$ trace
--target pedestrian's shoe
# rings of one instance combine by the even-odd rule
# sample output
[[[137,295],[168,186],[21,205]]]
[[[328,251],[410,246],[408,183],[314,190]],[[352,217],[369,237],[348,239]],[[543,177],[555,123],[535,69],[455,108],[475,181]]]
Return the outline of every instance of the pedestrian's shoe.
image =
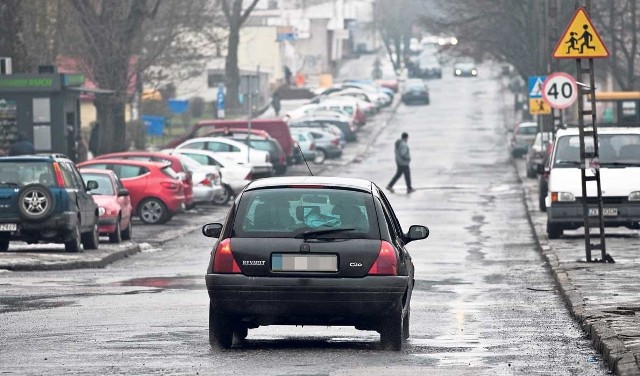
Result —
[[[407,193],[411,193],[415,191],[416,190],[412,188],[408,188],[407,191]]]
[[[392,187],[388,185],[387,187],[386,185],[386,189],[391,192],[393,193],[394,191]]]

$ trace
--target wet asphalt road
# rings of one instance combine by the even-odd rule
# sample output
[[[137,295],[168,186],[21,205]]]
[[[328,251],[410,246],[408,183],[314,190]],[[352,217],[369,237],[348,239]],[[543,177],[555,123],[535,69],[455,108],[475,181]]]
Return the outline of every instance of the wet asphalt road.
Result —
[[[323,174],[370,178],[383,187],[394,172],[393,143],[402,131],[409,131],[415,193],[407,195],[400,181],[389,198],[403,226],[422,223],[430,227],[431,235],[427,240],[409,245],[416,268],[416,289],[412,297],[411,336],[404,350],[398,353],[379,351],[377,333],[337,327],[267,327],[251,330],[245,346],[227,351],[210,350],[207,339],[208,298],[203,281],[212,241],[195,232],[99,270],[23,273],[0,272],[0,371],[4,374],[164,374],[305,375],[423,375],[601,375],[608,374],[598,356],[566,310],[538,253],[525,215],[518,179],[506,153],[505,119],[500,115],[503,101],[501,86],[483,69],[480,79],[450,78],[430,82],[432,102],[431,106],[400,106],[393,120],[356,164],[328,168]],[[221,221],[224,212],[218,208],[203,217]]]

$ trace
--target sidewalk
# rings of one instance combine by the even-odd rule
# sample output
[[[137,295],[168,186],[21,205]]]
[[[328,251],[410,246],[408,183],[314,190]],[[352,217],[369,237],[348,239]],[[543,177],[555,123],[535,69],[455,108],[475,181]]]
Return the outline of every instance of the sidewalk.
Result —
[[[640,375],[640,295],[640,232],[621,228],[609,228],[605,229],[607,252],[615,259],[615,264],[586,262],[584,238],[584,230],[566,231],[564,236],[557,240],[549,240],[546,234],[546,214],[538,210],[537,180],[526,178],[526,171],[523,160],[517,160],[515,164],[523,187],[525,207],[542,254],[556,282],[557,287],[573,316],[591,338],[594,346],[602,355],[604,360],[616,375]],[[601,258],[600,251],[594,251],[592,258]]]

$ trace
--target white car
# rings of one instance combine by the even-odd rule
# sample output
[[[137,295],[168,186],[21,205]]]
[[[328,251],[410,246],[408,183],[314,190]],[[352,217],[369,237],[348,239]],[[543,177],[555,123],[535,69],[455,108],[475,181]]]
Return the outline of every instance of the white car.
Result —
[[[216,204],[226,204],[230,198],[240,192],[252,179],[252,169],[250,165],[246,164],[240,164],[233,160],[227,158],[221,154],[203,150],[191,149],[176,149],[164,151],[170,154],[177,154],[186,155],[201,165],[201,168],[211,171],[220,170],[222,177],[222,184],[225,189],[222,195],[216,196],[213,201]]]
[[[250,164],[252,169],[253,178],[264,177],[268,177],[274,175],[274,169],[272,163],[270,163],[270,157],[269,152],[251,148],[244,143],[223,137],[201,137],[188,140],[177,146],[175,149],[193,149],[210,151],[242,164]]]
[[[360,98],[352,97],[354,96],[342,95],[343,96],[338,95],[338,96],[325,97],[318,103],[325,103],[325,102],[329,105],[334,105],[342,103],[342,104],[355,106],[367,115],[373,115],[377,110],[377,106]]]
[[[345,96],[348,97],[353,97],[368,103],[371,103],[377,110],[384,105],[384,100],[381,94],[369,92],[361,89],[352,88],[348,88],[343,90],[331,93],[328,97],[330,98],[341,97]]]
[[[634,229],[640,229],[640,128],[608,128],[602,127],[598,129],[599,151],[599,163],[603,208],[603,219],[606,227],[624,226]],[[576,229],[584,225],[583,204],[585,199],[582,195],[581,165],[579,147],[579,134],[577,129],[565,129],[557,132],[551,157],[547,196],[545,202],[547,210],[547,234],[550,239],[559,238],[565,229]],[[597,190],[595,181],[587,181],[587,200],[589,216],[598,216]],[[588,136],[585,140],[586,152],[593,152],[593,142]],[[587,168],[585,172],[587,177],[594,176],[593,168]]]
[[[225,188],[222,182],[220,169],[218,167],[206,169],[198,162],[184,154],[176,154],[180,159],[187,170],[192,175],[193,187],[193,192],[194,202],[199,203],[216,203],[216,199],[225,195]]]

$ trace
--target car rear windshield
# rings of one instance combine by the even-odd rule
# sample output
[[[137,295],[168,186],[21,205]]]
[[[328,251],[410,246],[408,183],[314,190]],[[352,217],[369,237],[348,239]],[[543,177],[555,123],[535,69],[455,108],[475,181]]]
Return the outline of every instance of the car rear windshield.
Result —
[[[234,223],[234,237],[245,238],[267,238],[271,237],[286,238],[309,236],[326,239],[380,239],[376,213],[374,208],[372,195],[366,192],[332,188],[299,188],[291,187],[254,190],[245,192],[242,196]]]
[[[54,186],[55,181],[52,167],[50,162],[40,161],[22,161],[8,160],[6,161],[0,161],[0,187],[13,186],[21,187],[26,185],[35,183],[42,184],[48,187]]]
[[[536,126],[522,126],[518,128],[518,134],[521,135],[534,135],[537,133],[537,129]]]
[[[115,194],[111,180],[108,175],[102,174],[81,173],[86,186],[88,181],[91,180],[98,182],[98,188],[91,190],[91,194],[96,195],[115,195]]]
[[[599,154],[599,161],[601,165],[614,164],[625,164],[640,165],[640,134],[601,134],[598,136]],[[573,167],[580,164],[580,151],[579,136],[565,136],[559,137],[556,143],[556,149],[554,161],[554,167]],[[593,139],[585,138],[585,149],[588,153],[593,151]]]

